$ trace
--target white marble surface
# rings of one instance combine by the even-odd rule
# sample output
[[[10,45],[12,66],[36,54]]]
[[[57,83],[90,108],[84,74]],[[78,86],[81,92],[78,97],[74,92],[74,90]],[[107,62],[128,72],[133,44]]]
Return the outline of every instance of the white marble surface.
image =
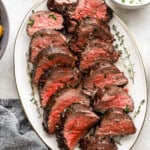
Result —
[[[5,53],[3,57],[0,61],[0,98],[18,98],[18,96],[15,84],[14,72],[13,55],[15,38],[20,25],[26,13],[33,4],[39,0],[3,0],[4,3],[8,12],[10,23],[10,34],[8,46]],[[114,6],[110,1],[109,3],[111,6],[117,13],[128,26],[134,37],[137,43],[141,53],[145,67],[146,70],[148,87],[150,87],[150,9],[150,5],[142,9],[136,10],[124,10]],[[136,143],[132,149],[133,150],[150,150],[150,104],[149,104],[145,123],[142,131]],[[150,92],[150,88],[148,90],[149,94]],[[139,89],[140,91],[140,86]]]

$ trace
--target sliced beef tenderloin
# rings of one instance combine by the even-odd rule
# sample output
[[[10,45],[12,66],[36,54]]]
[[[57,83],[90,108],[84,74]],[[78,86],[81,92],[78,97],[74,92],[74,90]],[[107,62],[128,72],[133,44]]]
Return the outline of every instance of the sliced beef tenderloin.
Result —
[[[80,74],[76,71],[74,70],[76,69],[69,68],[65,68],[59,67],[61,68],[52,69],[51,74],[49,74],[48,78],[47,78],[43,87],[42,89],[41,87],[40,94],[41,101],[42,107],[44,107],[45,108],[51,99],[52,96],[61,89],[62,89],[67,86],[68,87],[75,87],[80,81]]]
[[[114,109],[110,110],[104,115],[99,127],[96,130],[96,135],[105,136],[115,137],[118,136],[123,136],[133,134],[136,132],[136,129],[132,120],[127,113],[120,109]]]
[[[117,147],[113,139],[110,138],[106,136],[87,136],[89,137],[84,137],[80,142],[80,146],[82,150],[117,150]]]
[[[63,150],[73,150],[74,148],[82,137],[87,133],[90,128],[98,122],[99,118],[95,113],[91,112],[90,108],[89,107],[82,104],[74,104],[68,108],[62,115],[61,121],[60,122],[56,129],[56,135],[59,147]]]
[[[32,37],[30,45],[30,56],[29,61],[33,63],[35,63],[37,57],[40,52],[44,49],[50,46],[53,47],[55,46],[66,47],[66,51],[68,51],[69,54],[69,51],[67,50],[67,46],[66,37],[59,32],[57,31],[46,29],[42,29],[44,30],[41,30],[35,33]]]
[[[111,52],[115,51],[115,49],[113,45],[113,43],[103,41],[103,40],[96,38],[91,40],[87,42],[89,43],[87,44],[86,49],[90,49],[94,47],[101,48],[109,52]]]
[[[87,105],[88,106],[90,102],[90,100],[77,89],[74,89],[70,88],[65,90],[64,90],[56,95],[55,96],[51,101],[46,109],[44,116],[45,116],[45,121],[44,125],[46,129],[47,129],[50,134],[55,132],[56,125],[59,123],[62,111],[63,113],[65,109],[74,103],[83,103]]]
[[[69,82],[70,80],[69,85],[72,84],[72,86],[75,86],[79,84],[77,83],[79,83],[81,79],[81,75],[80,71],[76,68],[66,67],[62,66],[64,67],[54,67],[50,69],[45,71],[45,72],[40,78],[38,86],[39,91],[41,91],[43,88],[47,80],[52,79],[50,80],[63,82],[65,81],[66,83],[66,78]]]
[[[35,11],[29,19],[28,25],[27,28],[27,32],[29,36],[31,36],[38,31],[43,29],[47,29],[60,30],[63,28],[63,23],[64,21],[62,15],[59,14],[55,12],[45,11],[37,11],[36,13]]]
[[[47,5],[49,10],[58,11],[56,12],[64,13],[68,10],[71,11],[76,8],[73,8],[76,6],[77,2],[77,0],[48,0]]]
[[[69,18],[78,20],[79,21],[80,21],[85,18],[88,17],[99,19],[100,21],[107,22],[112,18],[112,11],[106,4],[103,0],[78,0],[77,5],[75,9],[76,10],[72,10],[68,11],[68,14]]]
[[[95,102],[94,107],[96,111],[99,111],[104,112],[112,108],[119,108],[125,110],[129,111],[127,112],[132,112],[134,108],[133,100],[128,94],[125,89],[115,86],[107,86],[107,87],[100,89],[99,88],[97,99]]]
[[[68,54],[66,51],[59,47],[49,47],[47,48],[40,53],[38,58],[36,66],[34,67],[33,74],[33,82],[37,87],[41,76],[45,73],[45,71],[57,66],[63,66],[74,67],[75,65],[75,58],[69,55]]]
[[[111,63],[111,64],[115,63],[118,59],[119,57],[119,53],[117,51],[109,52],[101,48],[95,47],[91,47],[93,48],[89,48],[84,51],[81,55],[80,68],[81,71],[86,71],[88,70],[97,64],[101,63],[99,62],[107,61]]]
[[[114,85],[119,86],[123,86],[127,84],[128,83],[128,79],[125,77],[123,73],[119,71],[119,70],[116,66],[111,64],[107,62],[101,62],[100,64],[96,66],[96,68],[91,69],[90,74],[88,77],[86,77],[83,83],[83,92],[88,95],[91,96],[95,95],[95,94],[99,88],[103,88],[107,86]]]
[[[113,40],[113,37],[111,33],[110,32],[109,26],[104,24],[103,23],[98,21],[97,19],[91,18],[85,18],[84,21],[83,19],[77,29],[76,34],[74,34],[74,35],[70,41],[69,44],[70,47],[73,52],[82,52],[84,50],[90,40],[91,41],[93,39],[97,38],[112,44]]]

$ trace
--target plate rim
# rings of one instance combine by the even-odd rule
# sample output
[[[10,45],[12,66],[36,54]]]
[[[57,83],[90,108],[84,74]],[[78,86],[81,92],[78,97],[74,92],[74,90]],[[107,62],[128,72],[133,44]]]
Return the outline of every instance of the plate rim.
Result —
[[[132,42],[135,49],[136,54],[141,65],[143,69],[141,70],[143,70],[145,86],[146,106],[146,108],[144,116],[143,122],[141,126],[141,129],[140,129],[138,134],[135,140],[131,146],[129,150],[132,150],[133,147],[136,143],[139,138],[140,135],[144,125],[147,114],[148,102],[148,92],[147,81],[147,77],[145,68],[140,51],[131,32],[126,23],[119,17],[115,11],[113,11],[113,14],[117,19],[129,36]],[[18,94],[20,103],[23,110],[33,130],[36,134],[47,147],[51,150],[53,149],[48,145],[46,143],[40,135],[36,130],[32,124],[25,109],[23,105],[19,91],[18,84],[17,85],[16,71],[15,58],[17,41],[19,34],[21,31],[21,29],[24,23],[26,18],[28,15],[33,9],[34,8],[39,6],[46,0],[42,0],[39,2],[35,2],[27,12],[21,23],[17,32],[17,33],[14,46],[13,61],[14,69],[15,81]]]

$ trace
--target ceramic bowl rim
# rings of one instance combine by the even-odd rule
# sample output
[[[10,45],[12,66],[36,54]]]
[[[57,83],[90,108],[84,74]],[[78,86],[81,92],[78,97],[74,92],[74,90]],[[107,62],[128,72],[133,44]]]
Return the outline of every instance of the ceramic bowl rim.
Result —
[[[0,0],[0,7],[1,19],[4,30],[4,33],[2,38],[0,42],[0,59],[2,57],[4,53],[8,43],[9,35],[9,21],[7,12],[5,7],[2,1]]]

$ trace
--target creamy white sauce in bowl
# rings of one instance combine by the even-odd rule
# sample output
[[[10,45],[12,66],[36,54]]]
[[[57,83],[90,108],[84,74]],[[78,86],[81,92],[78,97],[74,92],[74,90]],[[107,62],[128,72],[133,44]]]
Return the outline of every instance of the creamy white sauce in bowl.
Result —
[[[142,8],[143,7],[147,5],[148,4],[150,4],[150,0],[112,0],[114,3],[123,8],[132,9]]]

